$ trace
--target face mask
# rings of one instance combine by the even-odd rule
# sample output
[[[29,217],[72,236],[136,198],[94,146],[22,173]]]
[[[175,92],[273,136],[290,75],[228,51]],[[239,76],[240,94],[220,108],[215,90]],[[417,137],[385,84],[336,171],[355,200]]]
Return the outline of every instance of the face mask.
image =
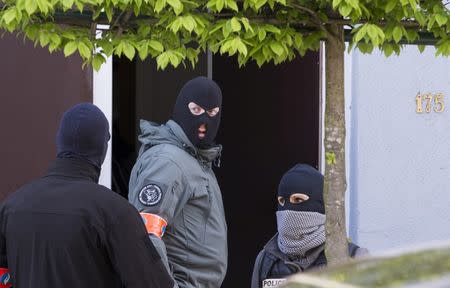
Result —
[[[323,199],[323,177],[317,170],[310,166],[305,164],[298,164],[283,175],[278,188],[278,211],[284,211],[289,210],[293,211],[314,212],[325,214]]]
[[[95,105],[88,103],[82,103],[71,108],[64,113],[56,138],[57,154],[57,158],[75,158],[82,159],[94,165],[97,169],[101,169],[101,166],[105,158],[108,146],[108,142],[110,138],[109,128],[109,124],[103,112]]]
[[[217,134],[220,122],[222,99],[221,90],[215,82],[205,77],[197,77],[184,85],[179,94],[175,105],[172,119],[179,124],[193,145],[199,148],[207,148],[214,145],[214,140]]]
[[[325,230],[324,226],[325,220],[325,215],[315,212],[302,212],[287,210],[283,211],[278,211],[276,214],[277,218],[278,238],[278,246],[280,250],[291,258],[304,257],[308,251],[323,244],[325,241]]]

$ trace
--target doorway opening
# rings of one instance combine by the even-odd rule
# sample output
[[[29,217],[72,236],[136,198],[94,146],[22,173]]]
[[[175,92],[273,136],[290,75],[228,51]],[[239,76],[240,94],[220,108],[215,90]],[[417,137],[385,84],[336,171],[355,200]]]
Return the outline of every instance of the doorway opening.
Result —
[[[212,61],[212,77],[222,89],[223,99],[221,126],[216,141],[224,146],[220,168],[214,169],[221,188],[228,227],[229,258],[227,275],[222,288],[249,287],[254,262],[258,253],[276,232],[276,195],[278,183],[283,173],[297,163],[307,163],[317,168],[319,163],[320,87],[320,72],[319,53],[308,53],[305,57],[280,65],[266,65],[260,70],[256,64],[250,63],[243,68],[239,69],[236,59],[220,56],[214,56],[209,59],[204,55],[200,60],[196,68],[158,71],[153,60],[131,62],[125,59],[114,58],[113,65],[113,189],[126,197],[129,175],[140,147],[137,141],[139,118],[161,123],[166,122],[170,117],[178,92],[186,81],[200,75],[208,76],[208,61]]]

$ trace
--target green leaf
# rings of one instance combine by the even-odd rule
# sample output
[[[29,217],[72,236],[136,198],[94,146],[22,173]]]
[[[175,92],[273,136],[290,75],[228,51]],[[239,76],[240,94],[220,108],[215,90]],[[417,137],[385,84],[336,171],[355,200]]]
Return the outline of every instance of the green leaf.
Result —
[[[129,60],[133,60],[133,59],[135,55],[135,51],[136,53],[134,46],[129,43],[130,42],[125,42],[123,52],[125,55]]]
[[[101,67],[101,65],[105,62],[106,62],[105,58],[100,54],[95,54],[92,60],[92,65],[95,71],[99,71]]]
[[[419,36],[417,32],[417,31],[410,29],[408,30],[406,30],[406,34],[405,34],[408,41],[411,42],[412,42],[419,38]]]
[[[426,24],[426,20],[424,15],[420,12],[416,12],[415,14],[415,18],[420,25],[420,26],[424,26]]]
[[[221,55],[227,52],[229,52],[231,47],[233,43],[233,42],[232,38],[231,40],[228,40],[224,43],[223,44],[220,48],[220,53]]]
[[[166,5],[166,0],[157,0],[155,5],[155,9],[154,9],[156,13],[160,13]]]
[[[112,22],[113,14],[113,8],[109,6],[108,6],[103,9],[105,9],[105,13],[110,24]]]
[[[263,41],[266,37],[266,31],[263,29],[259,29],[258,32],[258,37],[260,41]]]
[[[222,12],[221,11],[223,8],[225,4],[225,0],[217,0],[216,3],[216,7],[218,12]]]
[[[67,43],[66,43],[64,47],[64,53],[65,57],[67,57],[71,55],[76,51],[78,46],[76,41],[71,41]]]
[[[333,9],[336,9],[338,6],[342,1],[343,0],[333,0],[332,5]]]
[[[421,52],[419,53],[423,53],[426,47],[426,45],[419,45],[417,46],[419,51]]]
[[[146,41],[138,47],[138,53],[141,60],[145,60],[147,58],[148,54],[148,50],[149,46],[147,42]]]
[[[38,6],[37,7],[37,3],[36,0],[26,0],[25,3],[25,8],[28,14],[29,15],[33,14],[36,10]]]
[[[164,47],[163,47],[162,43],[156,40],[149,40],[148,45],[153,49],[158,52],[162,52],[164,51]]]
[[[409,0],[409,2],[411,6],[411,7],[415,12],[417,9],[417,4],[416,0]]]
[[[438,14],[435,17],[436,22],[437,22],[440,27],[446,24],[448,20],[448,19],[446,15]]]
[[[242,27],[240,23],[236,17],[234,17],[230,20],[232,31],[235,32],[240,31]]]
[[[74,4],[74,0],[62,0],[61,3],[62,3],[64,8],[67,9],[71,9]]]
[[[279,56],[283,55],[284,51],[283,47],[280,43],[273,41],[270,43],[270,47],[273,52]]]
[[[196,23],[192,16],[190,15],[182,18],[182,23],[184,28],[190,32],[192,32],[195,27],[196,27]]]
[[[335,165],[336,163],[336,156],[334,152],[326,152],[326,161],[328,165]]]
[[[148,35],[150,33],[151,29],[152,28],[148,25],[140,25],[138,29],[138,33],[139,35],[144,37]]]
[[[171,30],[175,33],[177,33],[181,27],[182,26],[183,18],[184,17],[179,17],[175,19],[169,26]]]
[[[39,36],[39,39],[41,47],[47,46],[50,41],[50,38],[48,34],[49,33],[43,32],[41,32]]]
[[[228,20],[225,25],[224,24],[222,28],[223,36],[224,38],[228,38],[228,37],[232,31],[231,24],[230,20],[229,22]]]
[[[353,38],[353,40],[355,43],[360,41],[360,40],[364,38],[367,32],[367,24],[366,24],[362,26],[357,30],[357,31]]]
[[[51,34],[50,36],[51,42],[57,46],[59,46],[60,45],[62,41],[60,36],[56,34]]]
[[[403,32],[400,26],[396,26],[393,31],[393,38],[396,43],[397,43],[401,40],[403,36]]]
[[[43,0],[36,0],[38,6],[40,11],[44,14],[47,14],[49,10],[49,7],[47,6],[51,5],[47,2],[49,1]]]
[[[78,41],[78,50],[81,56],[86,59],[90,59],[91,57],[92,52],[89,48],[84,42],[80,41],[79,43]]]
[[[80,1],[76,1],[75,4],[81,14],[83,12],[84,6],[82,2]]]
[[[374,47],[374,46],[370,43],[359,42],[357,46],[360,51],[365,54],[367,53],[371,53],[373,51]]]
[[[359,9],[359,1],[357,0],[345,0],[347,4],[348,3],[352,8],[356,9]]]
[[[244,26],[246,32],[253,32],[253,28],[252,28],[248,19],[244,17],[243,17],[240,19],[242,23]]]
[[[226,3],[227,7],[234,11],[238,12],[238,8],[237,3],[233,0],[226,0]]]
[[[386,3],[385,11],[386,13],[390,13],[397,5],[398,4],[398,0],[389,0],[387,4]]]
[[[349,5],[345,3],[343,3],[343,4],[339,6],[339,12],[342,16],[347,17],[349,16],[352,10],[352,7]]]
[[[4,13],[2,18],[5,23],[8,24],[9,24],[16,19],[16,10],[15,8],[11,8],[5,11],[7,12]]]
[[[170,52],[172,51],[167,51],[169,52],[168,56],[169,54],[169,60],[172,65],[172,66],[176,68],[180,63],[181,62],[181,58],[174,53]]]
[[[216,8],[217,4],[217,0],[211,0],[207,2],[206,6],[208,9],[213,10],[215,6]]]
[[[166,51],[158,56],[156,60],[157,60],[157,68],[160,69],[164,70],[167,66],[169,62],[169,58],[168,51]]]
[[[267,3],[267,0],[256,0],[256,9],[258,10]]]
[[[122,57],[123,51],[125,48],[125,43],[123,42],[119,42],[119,43],[114,50],[114,53],[118,56],[120,57],[121,55]]]
[[[167,3],[172,7],[173,7],[175,13],[178,15],[183,11],[183,5],[180,0],[167,0]]]
[[[302,35],[297,33],[296,35],[295,33],[294,39],[294,43],[296,48],[298,48],[302,46],[303,44],[303,37]]]
[[[278,28],[272,25],[265,25],[264,28],[265,26],[265,30],[276,34],[280,34],[281,32],[282,31]]]
[[[243,56],[247,56],[248,52],[246,45],[239,39],[241,38],[236,38],[238,39],[237,44],[237,49]]]
[[[394,50],[391,44],[388,44],[383,47],[383,51],[386,57],[389,57],[394,51]]]

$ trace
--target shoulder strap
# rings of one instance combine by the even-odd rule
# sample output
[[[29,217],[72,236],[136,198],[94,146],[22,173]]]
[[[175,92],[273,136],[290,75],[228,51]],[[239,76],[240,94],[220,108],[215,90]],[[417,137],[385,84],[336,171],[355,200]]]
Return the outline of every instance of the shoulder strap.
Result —
[[[349,255],[352,257],[354,257],[356,252],[360,247],[357,245],[351,242],[348,243],[348,247]]]
[[[322,251],[314,262],[312,266],[322,265],[326,265],[327,264],[327,260],[325,255],[325,251]],[[349,242],[348,245],[348,250],[350,257],[354,257],[356,252],[360,247],[357,245],[353,243]]]

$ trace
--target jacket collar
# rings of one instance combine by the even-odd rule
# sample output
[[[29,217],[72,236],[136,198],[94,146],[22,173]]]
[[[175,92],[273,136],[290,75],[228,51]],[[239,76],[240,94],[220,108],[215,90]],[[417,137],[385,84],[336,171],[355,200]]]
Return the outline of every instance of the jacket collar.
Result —
[[[181,127],[173,120],[169,120],[167,123],[167,126],[178,140],[181,144],[183,148],[195,157],[202,161],[209,163],[214,161],[220,158],[222,149],[222,145],[217,145],[212,147],[208,149],[200,149],[194,146],[190,141]]]
[[[302,271],[307,269],[318,259],[320,255],[324,250],[324,244],[315,248],[312,249],[307,252],[314,260],[311,262],[298,261],[289,259],[289,257],[280,250],[278,246],[278,233],[276,233],[269,241],[265,246],[264,249],[266,252],[272,255],[276,258],[281,260],[286,263],[296,264],[294,265],[301,267]]]
[[[97,183],[98,183],[100,172],[100,170],[93,165],[86,161],[81,159],[73,158],[57,158],[50,166],[45,177],[54,176],[66,177],[79,179],[83,179]]]
[[[222,145],[217,145],[208,149],[199,149],[192,144],[180,126],[175,121],[169,120],[165,125],[161,125],[144,120],[141,120],[140,124],[141,132],[139,139],[143,145],[144,149],[141,148],[141,153],[150,147],[161,144],[169,144],[174,145],[184,150],[202,163],[209,163],[213,162],[218,166],[222,148]]]

